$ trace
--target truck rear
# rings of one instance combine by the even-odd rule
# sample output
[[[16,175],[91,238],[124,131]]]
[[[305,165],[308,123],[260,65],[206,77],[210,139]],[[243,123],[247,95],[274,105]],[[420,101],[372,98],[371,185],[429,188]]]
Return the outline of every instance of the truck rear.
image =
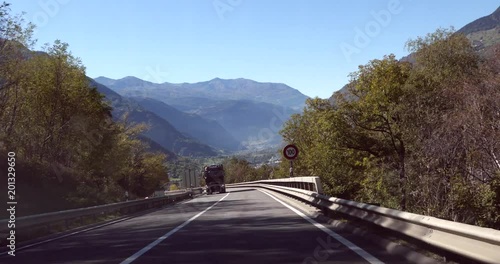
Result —
[[[225,179],[225,173],[222,164],[218,164],[216,165],[205,166],[203,173],[203,176],[205,180],[206,184],[206,191],[209,195],[216,192],[221,193],[226,193],[224,177]]]

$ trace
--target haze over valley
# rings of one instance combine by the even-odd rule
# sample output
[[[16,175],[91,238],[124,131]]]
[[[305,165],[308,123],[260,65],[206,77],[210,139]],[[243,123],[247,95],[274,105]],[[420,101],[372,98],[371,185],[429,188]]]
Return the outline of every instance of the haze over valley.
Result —
[[[166,83],[158,84],[132,77],[127,77],[117,80],[99,76],[95,81],[111,89],[122,96],[131,105],[132,109],[141,107],[171,124],[176,131],[180,131],[185,137],[194,139],[190,146],[184,146],[186,142],[174,145],[179,149],[172,149],[175,141],[183,142],[180,137],[160,138],[161,134],[150,132],[147,136],[173,152],[179,154],[181,149],[184,155],[207,155],[217,153],[226,154],[243,150],[257,150],[278,148],[282,142],[279,132],[283,124],[292,114],[300,112],[305,105],[305,101],[308,97],[298,91],[284,84],[274,83],[261,83],[245,79],[224,80],[217,78],[205,82],[176,84]],[[130,117],[137,121],[142,121],[149,124],[154,129],[164,126],[150,115],[139,116],[136,114]],[[211,147],[213,151],[199,146],[206,145]],[[126,107],[117,105],[121,110]],[[191,148],[200,148],[193,152]]]

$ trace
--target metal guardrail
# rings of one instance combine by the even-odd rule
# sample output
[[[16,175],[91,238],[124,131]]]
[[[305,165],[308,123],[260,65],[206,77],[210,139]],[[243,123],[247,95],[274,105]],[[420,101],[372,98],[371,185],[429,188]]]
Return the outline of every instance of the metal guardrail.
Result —
[[[262,180],[243,183],[239,183],[227,184],[228,187],[232,186],[236,186],[242,184],[266,184],[294,188],[312,191],[322,194],[323,193],[320,178],[316,176],[309,176],[307,177],[297,177],[285,178],[266,180]]]
[[[166,192],[166,195],[162,197],[152,198],[122,202],[84,208],[74,209],[56,212],[47,213],[28,216],[16,218],[16,229],[22,228],[26,230],[32,227],[44,226],[45,225],[50,227],[51,224],[89,216],[95,217],[99,215],[120,211],[128,211],[132,209],[135,211],[138,209],[144,210],[161,206],[172,202],[178,200],[190,197],[195,193],[201,193],[202,189],[200,187],[183,191],[176,191]],[[8,233],[8,219],[2,219],[0,222],[0,233]]]
[[[392,209],[326,196],[318,193],[318,192],[295,188],[259,183],[250,182],[228,185],[228,187],[259,187],[283,193],[293,197],[298,198],[320,209],[343,213],[348,215],[403,234],[425,243],[449,252],[477,261],[488,263],[500,263],[500,231],[489,228],[485,228],[436,218],[428,216],[415,214]]]

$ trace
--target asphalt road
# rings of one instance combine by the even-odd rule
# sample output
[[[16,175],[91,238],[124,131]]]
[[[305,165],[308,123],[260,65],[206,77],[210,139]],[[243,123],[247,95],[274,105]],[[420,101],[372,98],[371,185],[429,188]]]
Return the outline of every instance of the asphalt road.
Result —
[[[301,212],[282,203],[260,191],[246,188],[228,189],[229,193],[203,196],[144,215],[89,231],[17,251],[15,257],[4,255],[0,256],[0,263],[192,263],[257,263],[407,263],[401,256],[392,255],[363,238],[307,219],[307,216],[300,216]]]

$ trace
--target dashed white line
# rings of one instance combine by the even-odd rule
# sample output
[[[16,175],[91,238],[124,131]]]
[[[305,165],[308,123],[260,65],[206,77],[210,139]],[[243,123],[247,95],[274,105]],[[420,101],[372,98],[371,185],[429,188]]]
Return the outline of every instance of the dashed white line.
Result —
[[[293,207],[285,203],[266,191],[258,190],[266,194],[283,205],[291,210],[309,222],[313,225],[329,235],[338,241],[357,254],[370,263],[375,264],[385,264],[383,262],[364,250],[335,232],[319,223],[318,223],[300,211]]]
[[[212,205],[201,212],[192,217],[183,223],[159,238],[154,241],[131,256],[120,263],[123,264],[128,264],[134,261],[142,255],[175,233],[206,212],[215,206],[229,195],[229,193],[228,193]]]

